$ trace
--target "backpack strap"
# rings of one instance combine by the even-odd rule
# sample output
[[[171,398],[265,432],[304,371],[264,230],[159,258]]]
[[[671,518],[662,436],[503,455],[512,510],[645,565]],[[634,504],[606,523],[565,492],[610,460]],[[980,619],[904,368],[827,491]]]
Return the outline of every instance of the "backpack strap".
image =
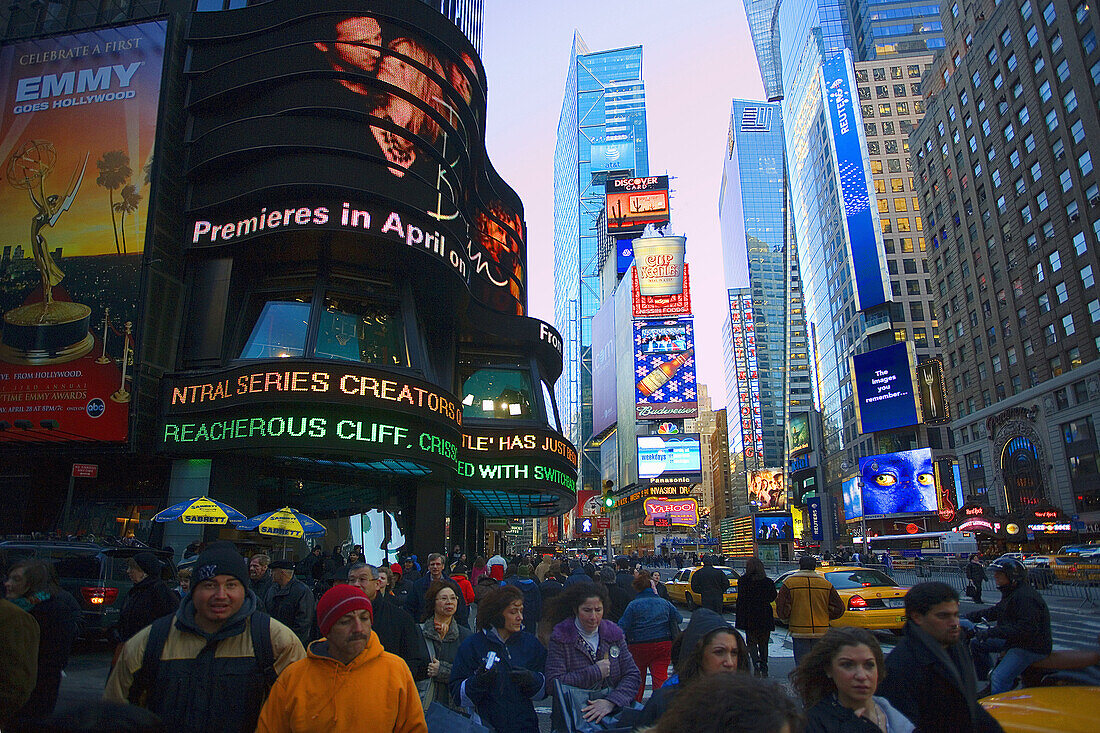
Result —
[[[257,610],[250,616],[250,624],[252,643],[256,662],[262,673],[268,690],[273,686],[278,676],[278,672],[274,669],[274,652],[271,638],[270,625],[271,617],[266,613]]]
[[[161,656],[175,618],[174,614],[170,614],[157,619],[151,624],[150,631],[145,647],[141,667],[134,672],[132,683],[127,696],[130,703],[139,705],[143,703],[146,695],[154,686]]]

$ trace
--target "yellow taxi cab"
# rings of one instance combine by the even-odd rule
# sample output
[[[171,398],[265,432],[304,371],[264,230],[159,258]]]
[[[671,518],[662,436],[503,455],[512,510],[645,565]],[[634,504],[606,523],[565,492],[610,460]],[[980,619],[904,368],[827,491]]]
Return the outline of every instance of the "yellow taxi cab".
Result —
[[[1097,730],[1096,710],[1100,710],[1100,686],[1051,686],[1020,689],[994,695],[978,700],[984,709],[994,717],[1006,733],[1091,733]]]
[[[690,610],[696,608],[701,602],[698,594],[691,591],[690,578],[702,565],[678,570],[672,580],[664,582],[671,602],[685,604]],[[724,595],[723,606],[735,606],[737,597],[737,583],[739,576],[732,568],[724,566],[714,566],[723,572],[730,581],[730,586]]]
[[[844,614],[837,619],[831,621],[830,625],[838,627],[857,627],[872,630],[887,630],[900,631],[905,624],[904,597],[909,589],[898,585],[892,578],[877,570],[855,566],[837,566],[829,565],[818,568],[817,572],[830,582],[837,591],[845,607]],[[791,571],[780,576],[775,580],[777,591],[785,579],[796,571]],[[773,601],[773,613],[778,621]]]
[[[1076,554],[1050,555],[1049,566],[1053,572],[1055,579],[1062,581],[1078,581],[1094,583],[1100,582],[1100,558],[1084,557]]]

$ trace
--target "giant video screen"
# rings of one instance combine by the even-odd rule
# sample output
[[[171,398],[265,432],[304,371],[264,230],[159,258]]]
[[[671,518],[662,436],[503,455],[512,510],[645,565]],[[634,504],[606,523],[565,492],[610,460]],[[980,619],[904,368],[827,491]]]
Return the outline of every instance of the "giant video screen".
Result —
[[[748,486],[749,501],[756,511],[782,511],[787,509],[787,486],[785,474],[781,467],[749,471]]]
[[[137,331],[141,268],[152,196],[151,181],[166,31],[166,22],[158,21],[11,43],[0,49],[0,164],[4,167],[0,189],[0,310],[4,314],[0,342],[0,420],[19,426],[25,439],[118,442],[127,440],[133,354]]]
[[[790,514],[778,514],[774,515],[754,515],[754,534],[757,542],[790,542],[795,538],[793,520]]]
[[[433,259],[465,283],[480,302],[499,312],[523,315],[526,308],[526,230],[520,198],[495,172],[485,153],[485,76],[476,51],[455,25],[425,4],[380,0],[356,12],[333,0],[317,0],[306,14],[294,3],[278,1],[222,13],[195,13],[188,29],[188,81],[190,214],[186,234],[193,247],[211,247],[314,229],[340,230],[354,236],[339,241],[362,247],[373,238]]]
[[[637,437],[638,465],[638,474],[640,479],[651,479],[666,475],[685,474],[700,474],[702,469],[699,434],[684,434],[682,435],[654,435]]]
[[[913,513],[933,513],[937,511],[937,486],[930,447],[914,450],[864,457],[859,459],[860,476],[862,488],[861,496],[863,513],[867,516],[891,515]]]
[[[916,391],[914,387],[911,345],[907,342],[899,342],[888,346],[852,356],[853,374],[857,419],[862,433],[870,433],[915,425],[919,422]]]
[[[657,225],[667,223],[670,217],[669,198],[669,177],[665,175],[640,178],[610,178],[605,185],[606,197],[607,227],[609,232],[619,233],[627,231],[642,232],[647,224]]]

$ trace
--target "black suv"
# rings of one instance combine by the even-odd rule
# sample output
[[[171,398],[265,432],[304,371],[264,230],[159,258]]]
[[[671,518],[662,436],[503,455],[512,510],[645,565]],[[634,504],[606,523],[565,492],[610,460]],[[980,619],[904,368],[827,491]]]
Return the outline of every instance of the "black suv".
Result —
[[[111,627],[117,623],[123,599],[133,584],[126,572],[128,559],[140,552],[147,551],[153,553],[163,563],[162,576],[171,586],[175,578],[175,568],[171,553],[142,546],[129,546],[57,540],[11,540],[0,542],[0,571],[6,579],[9,567],[17,562],[27,559],[39,559],[50,563],[54,566],[61,587],[72,595],[80,605],[82,612],[81,636],[85,638],[104,638]]]

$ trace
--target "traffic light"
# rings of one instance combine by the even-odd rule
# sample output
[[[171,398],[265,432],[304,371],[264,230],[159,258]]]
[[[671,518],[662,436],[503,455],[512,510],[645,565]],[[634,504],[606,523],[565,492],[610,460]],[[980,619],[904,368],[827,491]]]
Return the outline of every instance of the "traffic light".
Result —
[[[604,512],[606,512],[614,507],[615,502],[612,490],[613,482],[607,479],[603,484],[603,493],[601,501],[601,506]]]

